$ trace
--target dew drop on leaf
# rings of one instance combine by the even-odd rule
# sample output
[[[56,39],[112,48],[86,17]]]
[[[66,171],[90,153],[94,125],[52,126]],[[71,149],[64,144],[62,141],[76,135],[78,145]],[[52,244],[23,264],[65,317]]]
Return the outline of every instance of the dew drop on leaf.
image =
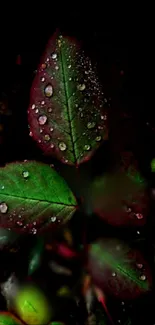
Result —
[[[85,84],[79,84],[77,87],[77,89],[81,91],[85,90],[86,87]]]
[[[143,282],[144,281],[146,280],[146,276],[145,275],[141,275],[140,278]]]
[[[115,277],[116,275],[115,271],[114,273],[113,271],[112,276]]]
[[[47,97],[51,97],[53,94],[53,88],[51,84],[48,84],[45,88],[45,96]]]
[[[89,129],[93,129],[95,127],[96,123],[94,122],[88,122],[87,125],[88,130]]]
[[[84,150],[89,151],[91,148],[91,146],[89,145],[85,145],[84,148]]]
[[[56,68],[54,69],[59,70],[59,67],[57,66],[54,67]]]
[[[60,142],[59,144],[59,148],[61,151],[65,151],[67,148],[66,144],[64,142]]]
[[[44,82],[45,80],[44,76],[43,78],[42,76],[41,81]]]
[[[54,129],[51,127],[50,130],[52,133]]]
[[[144,268],[143,267],[143,264],[139,263],[137,263],[136,266],[140,269]]]
[[[48,108],[48,112],[52,112],[52,108]]]
[[[56,221],[56,217],[54,215],[52,218],[51,216],[51,221],[54,222]]]
[[[3,201],[0,205],[0,212],[2,213],[6,213],[8,209],[8,207],[6,203],[4,202]]]
[[[29,176],[29,172],[27,171],[23,171],[23,173],[22,173],[24,178],[28,178]]]
[[[45,134],[44,139],[45,141],[49,141],[50,140],[50,136],[47,134]]]
[[[43,115],[39,117],[38,121],[40,125],[44,125],[46,123],[47,119],[48,118],[44,115]]]
[[[35,104],[33,104],[32,107],[32,109],[35,109]]]
[[[57,54],[55,53],[52,54],[52,59],[56,59],[57,58]]]
[[[142,219],[143,217],[144,216],[140,213],[137,213],[136,215],[137,219]]]

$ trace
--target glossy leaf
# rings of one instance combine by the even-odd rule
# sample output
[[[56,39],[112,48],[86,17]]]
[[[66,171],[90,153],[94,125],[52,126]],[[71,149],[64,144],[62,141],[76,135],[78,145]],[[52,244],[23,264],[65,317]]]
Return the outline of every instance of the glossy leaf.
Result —
[[[29,275],[33,274],[36,270],[40,267],[43,253],[44,249],[44,242],[42,238],[38,238],[37,241],[37,242],[30,255],[30,259],[29,263],[28,272]]]
[[[30,134],[36,141],[45,154],[50,155],[54,155],[65,163],[72,164],[78,164],[87,159],[91,156],[93,152],[103,140],[107,138],[107,110],[105,107],[107,100],[105,99],[99,82],[90,60],[83,52],[77,41],[65,36],[61,36],[56,32],[48,43],[32,86],[30,99],[30,103],[28,111],[28,117],[30,128]]]
[[[0,169],[0,223],[1,227],[11,228],[15,230],[28,232],[34,234],[38,231],[52,224],[59,224],[59,222],[64,222],[71,218],[76,208],[76,201],[71,191],[66,183],[53,168],[45,164],[29,161],[31,162],[17,163],[13,163],[9,164],[5,167]]]
[[[149,265],[144,259],[140,252],[135,250],[131,250],[126,244],[120,241],[112,239],[108,239],[104,239],[96,242],[90,246],[88,264],[94,283],[106,293],[116,296],[122,299],[129,298],[135,298],[141,294],[150,290],[152,283],[152,277]]]
[[[148,200],[146,190],[146,185],[144,180],[141,176],[137,169],[135,165],[130,165],[126,168],[124,165],[122,169],[116,172],[107,174],[97,178],[91,185],[90,198],[91,205],[93,210],[104,220],[108,223],[115,226],[122,226],[126,225],[135,226],[141,226],[145,224],[148,211]]]
[[[17,318],[12,314],[8,312],[0,312],[0,325],[23,325],[23,323]]]

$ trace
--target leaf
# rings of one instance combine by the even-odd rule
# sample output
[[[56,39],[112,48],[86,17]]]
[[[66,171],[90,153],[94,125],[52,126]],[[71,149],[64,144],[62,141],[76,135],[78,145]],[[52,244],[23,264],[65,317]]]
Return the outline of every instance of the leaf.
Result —
[[[39,237],[37,240],[37,242],[30,255],[30,260],[28,270],[28,275],[30,275],[34,273],[39,267],[41,264],[42,257],[44,249],[44,243],[43,239]]]
[[[92,244],[90,247],[88,263],[89,269],[93,279],[94,283],[102,290],[106,293],[119,297],[121,299],[130,299],[138,297],[142,293],[149,291],[151,287],[152,283],[152,277],[149,265],[144,259],[140,252],[136,250],[132,250],[123,242],[117,240],[104,238],[104,240],[100,240]]]
[[[145,224],[148,211],[148,200],[146,190],[146,185],[144,180],[140,174],[134,166],[130,165],[127,169],[119,170],[117,172],[106,174],[100,177],[96,178],[94,182],[91,184],[90,197],[90,201],[92,206],[92,210],[97,213],[100,217],[108,223],[115,226],[122,226],[126,225],[131,226],[141,226]]]
[[[64,180],[54,169],[47,165],[38,162],[28,161],[30,162],[14,163],[9,164],[5,167],[0,169],[0,223],[1,227],[8,228],[21,232],[22,231],[28,232],[34,234],[38,231],[50,225],[59,224],[60,221],[65,222],[71,218],[76,208],[76,201],[72,193],[67,184]]]
[[[23,323],[17,318],[12,314],[8,312],[0,312],[0,324],[3,325],[22,325]]]
[[[65,163],[70,164],[79,164],[88,159],[99,145],[101,141],[107,138],[107,110],[105,107],[107,101],[104,97],[97,77],[90,60],[83,52],[77,41],[65,36],[61,36],[56,32],[53,37],[49,40],[31,89],[30,103],[28,111],[28,119],[30,127],[30,134],[38,144],[45,154],[49,155],[53,155]]]

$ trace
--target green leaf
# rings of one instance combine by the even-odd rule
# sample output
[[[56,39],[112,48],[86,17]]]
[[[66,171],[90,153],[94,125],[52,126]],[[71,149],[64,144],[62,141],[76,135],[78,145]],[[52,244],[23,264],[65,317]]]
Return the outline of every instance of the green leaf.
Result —
[[[23,323],[17,318],[12,314],[8,312],[0,312],[0,325],[23,325]]]
[[[106,239],[98,241],[91,245],[89,253],[89,269],[95,284],[106,293],[117,296],[121,299],[136,298],[142,293],[149,291],[152,285],[152,276],[150,268],[147,262],[139,251],[130,249],[125,243],[114,239]]]
[[[47,165],[38,162],[28,161],[30,162],[14,163],[9,164],[5,167],[0,169],[0,223],[1,227],[8,228],[15,230],[28,232],[34,234],[39,230],[43,229],[48,226],[69,220],[75,211],[76,207],[76,201],[72,193],[67,184],[64,180],[54,169]]]
[[[107,140],[107,100],[104,98],[100,83],[93,68],[90,60],[84,53],[77,41],[65,36],[61,36],[56,32],[48,43],[32,86],[29,109],[28,110],[28,117],[30,128],[30,134],[38,143],[45,154],[54,155],[65,163],[72,164],[78,164],[85,160],[89,159],[93,152],[105,138]]]
[[[39,267],[41,263],[42,256],[44,249],[44,241],[43,239],[39,237],[37,240],[37,242],[30,255],[30,260],[28,270],[28,274],[30,275],[36,271]]]

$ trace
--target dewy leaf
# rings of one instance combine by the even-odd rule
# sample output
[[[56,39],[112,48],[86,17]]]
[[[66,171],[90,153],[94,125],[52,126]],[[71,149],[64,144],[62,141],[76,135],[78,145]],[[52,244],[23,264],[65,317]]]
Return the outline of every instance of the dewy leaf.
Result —
[[[76,201],[72,193],[67,184],[64,180],[54,169],[47,165],[38,162],[28,161],[30,162],[16,163],[10,163],[5,167],[0,169],[0,223],[1,227],[8,228],[15,230],[28,232],[34,234],[39,230],[43,229],[51,224],[62,222],[64,222],[71,218],[76,208]]]
[[[104,240],[100,240],[94,243],[90,247],[88,264],[94,283],[106,293],[112,295],[117,296],[121,299],[130,299],[138,297],[142,293],[149,291],[151,287],[152,283],[152,277],[149,265],[148,264],[143,257],[140,252],[135,250],[131,250],[125,243],[117,240],[104,238]]]
[[[21,325],[24,323],[22,322],[12,314],[8,312],[0,312],[0,325]]]
[[[28,111],[28,119],[30,127],[30,134],[36,141],[45,154],[50,155],[54,155],[65,163],[72,164],[78,164],[87,159],[91,156],[93,151],[97,148],[101,141],[107,138],[107,109],[105,108],[107,101],[104,97],[100,84],[94,71],[90,60],[84,53],[76,41],[68,37],[60,36],[56,32],[49,42],[47,46],[37,73],[32,86],[30,99],[30,103]]]

